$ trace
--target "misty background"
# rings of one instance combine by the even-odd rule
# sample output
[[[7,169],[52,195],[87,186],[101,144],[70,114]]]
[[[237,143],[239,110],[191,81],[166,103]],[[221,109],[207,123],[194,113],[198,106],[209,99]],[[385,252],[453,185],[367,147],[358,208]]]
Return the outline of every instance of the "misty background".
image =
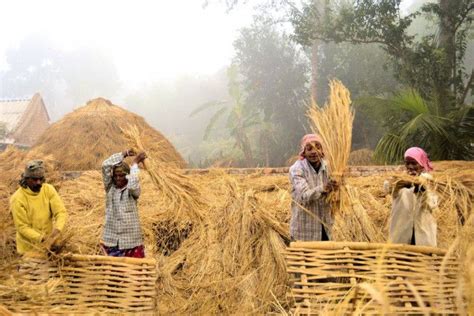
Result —
[[[0,99],[29,97],[37,91],[42,95],[53,123],[94,97],[103,97],[143,117],[170,140],[192,167],[225,166],[283,166],[298,152],[298,142],[302,135],[310,130],[305,114],[311,95],[315,96],[318,104],[323,105],[328,92],[328,80],[334,78],[341,80],[351,92],[353,100],[367,96],[389,96],[407,87],[391,64],[393,57],[377,43],[358,45],[345,42],[323,41],[318,43],[317,59],[311,57],[311,45],[306,45],[295,30],[295,10],[303,10],[311,1],[194,1],[190,0],[156,1],[21,1],[1,2],[0,39]],[[357,110],[353,136],[353,149],[374,149],[388,128],[369,110]],[[407,31],[416,38],[428,36],[438,23],[432,14],[415,16]],[[472,33],[467,32],[463,68],[468,75],[474,64],[474,48]],[[400,11],[404,15],[411,14],[430,1],[406,0],[401,2]],[[472,89],[465,101],[472,104]]]

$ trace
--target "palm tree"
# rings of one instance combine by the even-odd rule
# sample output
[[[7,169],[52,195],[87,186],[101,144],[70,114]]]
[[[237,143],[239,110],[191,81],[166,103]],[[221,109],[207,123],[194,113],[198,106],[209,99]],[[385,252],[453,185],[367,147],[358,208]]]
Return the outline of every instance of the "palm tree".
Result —
[[[402,159],[404,151],[411,146],[420,146],[429,152],[431,158],[435,160],[452,159],[474,159],[474,107],[465,105],[457,108],[445,115],[441,114],[439,103],[423,99],[416,90],[406,90],[390,98],[362,98],[357,101],[370,108],[367,112],[377,119],[381,119],[387,131],[377,144],[375,151],[376,159],[388,163],[396,163]]]
[[[244,98],[237,80],[237,70],[235,66],[231,66],[228,71],[229,83],[229,94],[232,100],[226,101],[212,101],[204,103],[191,112],[189,116],[193,116],[210,108],[218,108],[209,121],[202,139],[207,140],[211,134],[216,124],[223,116],[227,115],[225,126],[228,131],[230,136],[235,140],[235,145],[243,152],[246,166],[251,166],[254,162],[253,152],[250,140],[248,135],[251,127],[259,123],[260,119],[260,115],[246,107],[244,103]]]

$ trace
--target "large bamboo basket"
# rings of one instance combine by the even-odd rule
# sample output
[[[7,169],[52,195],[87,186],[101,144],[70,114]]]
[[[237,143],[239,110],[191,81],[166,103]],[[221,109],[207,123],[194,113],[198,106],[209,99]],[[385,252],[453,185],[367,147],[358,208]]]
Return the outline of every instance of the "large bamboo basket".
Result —
[[[446,250],[437,248],[396,244],[388,244],[353,242],[293,242],[287,249],[285,256],[292,286],[290,294],[295,303],[292,309],[293,314],[386,314],[455,313],[464,308],[463,298],[459,290],[459,267],[458,258],[446,254]]]
[[[69,255],[56,262],[35,258],[28,259],[20,265],[18,275],[14,276],[17,286],[17,291],[8,296],[0,297],[0,306],[3,305],[11,311],[21,313],[68,313],[72,312],[83,313],[99,312],[114,313],[130,313],[151,314],[156,308],[156,280],[157,276],[156,263],[154,259],[123,258],[92,255]]]

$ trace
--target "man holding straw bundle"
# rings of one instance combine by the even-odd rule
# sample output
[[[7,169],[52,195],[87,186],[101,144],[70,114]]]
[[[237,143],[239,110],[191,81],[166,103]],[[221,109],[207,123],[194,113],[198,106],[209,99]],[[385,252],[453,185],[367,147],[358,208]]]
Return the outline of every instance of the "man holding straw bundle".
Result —
[[[289,171],[290,181],[292,185],[292,211],[290,225],[290,235],[293,240],[308,241],[324,241],[331,240],[331,232],[333,221],[329,203],[326,200],[327,195],[332,191],[337,189],[337,183],[330,179],[328,165],[324,159],[324,152],[321,138],[315,134],[306,134],[301,141],[301,147],[298,160],[291,166]]]
[[[389,238],[391,242],[415,245],[420,245],[437,247],[437,235],[436,237],[437,226],[436,221],[433,215],[433,211],[438,207],[438,197],[435,192],[430,191],[428,185],[432,177],[428,172],[433,170],[431,163],[426,152],[422,149],[418,147],[411,147],[405,152],[404,157],[406,170],[409,176],[408,179],[400,179],[394,183],[394,187],[392,191],[393,201],[390,223],[390,227]],[[384,184],[385,191],[390,191],[390,186],[387,180]]]
[[[138,213],[137,202],[140,195],[139,172],[138,164],[145,160],[146,155],[143,151],[137,155],[132,149],[122,152],[114,154],[104,161],[102,165],[102,172],[106,195],[106,209],[104,230],[101,242],[101,247],[105,255],[120,257],[128,257],[145,258],[142,233]],[[135,156],[131,167],[123,160],[129,156]]]
[[[28,162],[22,175],[20,182],[20,187],[12,196],[10,200],[10,206],[16,230],[16,245],[18,253],[27,255],[32,254],[42,254],[53,247],[65,225],[67,217],[67,211],[58,193],[52,185],[45,183],[45,168],[42,160],[34,160]]]

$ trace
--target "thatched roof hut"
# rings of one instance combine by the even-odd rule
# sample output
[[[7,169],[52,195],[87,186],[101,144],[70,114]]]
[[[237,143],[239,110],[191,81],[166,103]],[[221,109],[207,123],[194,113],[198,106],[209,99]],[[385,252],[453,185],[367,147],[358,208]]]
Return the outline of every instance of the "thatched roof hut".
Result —
[[[63,170],[88,170],[100,168],[102,161],[113,153],[125,150],[128,145],[122,130],[130,125],[136,125],[141,134],[142,142],[147,144],[147,148],[163,161],[172,163],[178,167],[184,167],[186,163],[171,143],[159,132],[153,128],[141,117],[113,104],[109,100],[98,98],[90,101],[84,106],[77,109],[49,127],[38,141],[33,150],[40,155],[47,155],[52,154],[59,163],[59,168]]]
[[[29,147],[33,145],[49,125],[49,115],[43,100],[39,93],[35,93],[31,98],[21,99],[16,99],[0,100],[0,144],[14,144],[21,147]]]

